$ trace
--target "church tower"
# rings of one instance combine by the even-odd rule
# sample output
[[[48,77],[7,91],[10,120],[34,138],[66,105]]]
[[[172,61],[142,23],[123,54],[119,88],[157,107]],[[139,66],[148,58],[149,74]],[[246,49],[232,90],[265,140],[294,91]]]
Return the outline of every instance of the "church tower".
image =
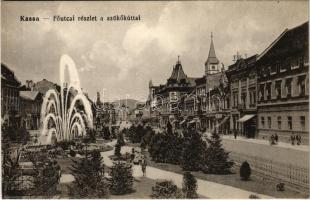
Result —
[[[205,63],[205,75],[212,74],[220,72],[219,60],[217,59],[213,42],[213,35],[211,31],[211,41],[209,53],[207,60]]]

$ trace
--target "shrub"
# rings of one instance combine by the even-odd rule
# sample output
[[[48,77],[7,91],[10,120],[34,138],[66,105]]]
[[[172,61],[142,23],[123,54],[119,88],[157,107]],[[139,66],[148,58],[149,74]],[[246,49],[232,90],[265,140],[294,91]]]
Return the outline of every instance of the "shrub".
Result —
[[[121,145],[120,144],[116,144],[115,146],[114,153],[115,156],[120,157],[121,155]]]
[[[204,141],[202,140],[200,134],[195,131],[191,131],[191,136],[186,139],[186,142],[184,142],[182,156],[182,166],[183,170],[193,171],[197,171],[200,170],[203,163],[203,156],[206,150],[206,145]]]
[[[184,195],[184,198],[189,198],[187,199],[193,198],[197,198],[198,196],[196,192],[197,190],[197,181],[195,177],[189,172],[185,172],[183,176],[183,186],[182,190]]]
[[[87,199],[94,198],[98,199],[101,198],[107,198],[109,195],[109,185],[106,180],[104,176],[105,167],[103,163],[103,159],[101,156],[99,151],[92,151],[87,153],[85,157],[76,161],[74,159],[71,168],[70,168],[75,179],[68,187],[69,196],[72,198],[83,198]]]
[[[173,199],[182,198],[182,193],[172,181],[164,180],[160,180],[156,182],[155,186],[152,187],[152,192],[151,197],[157,199]]]
[[[249,163],[246,161],[244,161],[241,166],[240,169],[240,176],[242,179],[243,180],[249,180],[251,173],[251,169]]]
[[[249,195],[249,199],[260,199],[260,197],[254,194],[250,194],[252,195]]]
[[[230,173],[230,170],[234,163],[230,160],[229,156],[229,152],[226,152],[222,146],[221,139],[219,135],[217,133],[213,132],[210,138],[207,138],[207,142],[208,146],[205,155],[204,163],[205,161],[205,168],[202,170],[206,173],[221,174],[226,174]]]
[[[285,184],[281,182],[282,183],[278,183],[276,186],[277,191],[284,191],[285,189]]]
[[[133,188],[133,183],[132,166],[131,164],[124,162],[119,161],[114,163],[114,166],[111,167],[110,176],[111,176],[110,183],[110,191],[112,194],[119,195],[128,193],[132,192]]]
[[[70,150],[69,154],[70,154],[71,157],[75,157],[76,156],[76,152],[74,150]]]

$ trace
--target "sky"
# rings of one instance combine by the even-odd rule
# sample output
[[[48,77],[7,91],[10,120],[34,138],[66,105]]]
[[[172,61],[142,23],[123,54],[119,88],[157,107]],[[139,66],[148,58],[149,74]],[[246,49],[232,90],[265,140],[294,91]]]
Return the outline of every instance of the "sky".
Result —
[[[287,28],[292,28],[308,21],[308,1],[226,1],[140,2],[100,2],[96,1],[84,2],[16,2],[6,1],[1,3],[1,47],[1,61],[14,71],[18,79],[23,83],[27,80],[39,81],[44,78],[59,84],[59,67],[60,57],[64,54],[69,55],[75,62],[82,88],[94,100],[97,91],[104,94],[106,100],[110,100],[122,98],[132,98],[144,101],[148,94],[148,84],[151,79],[154,85],[164,84],[170,75],[179,55],[185,73],[191,77],[200,77],[204,75],[204,64],[208,56],[210,45],[210,36],[212,31],[216,54],[221,63],[226,67],[233,64],[233,55],[239,54],[249,56],[260,53],[266,48]],[[52,18],[54,15],[69,16],[73,15],[77,16],[101,16],[105,17],[117,15],[140,15],[141,21],[132,21],[62,22],[54,22],[50,20],[41,20],[37,22],[20,22],[20,16],[35,16]]]

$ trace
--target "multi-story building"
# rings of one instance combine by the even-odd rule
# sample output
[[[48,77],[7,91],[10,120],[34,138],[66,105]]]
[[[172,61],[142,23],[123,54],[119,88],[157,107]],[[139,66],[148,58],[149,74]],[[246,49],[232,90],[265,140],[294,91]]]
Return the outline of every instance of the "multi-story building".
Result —
[[[229,95],[226,94],[228,89],[227,84],[227,79],[226,75],[224,71],[224,66],[220,67],[220,62],[216,55],[213,40],[213,36],[211,33],[211,41],[209,53],[208,57],[205,63],[205,75],[203,79],[205,80],[205,91],[206,93],[205,98],[202,98],[202,104],[200,105],[206,106],[203,113],[205,117],[203,118],[202,123],[206,129],[210,132],[215,131],[219,132],[228,131],[227,125],[228,115],[228,111]],[[199,90],[204,91],[203,88]]]
[[[13,71],[9,69],[6,65],[2,64],[1,65],[1,113],[2,123],[6,121],[7,124],[11,126],[12,125],[19,127],[20,125],[20,103],[19,92],[19,88],[21,84],[16,77]]]
[[[167,80],[166,84],[157,86],[152,85],[151,83],[150,88],[151,96],[150,94],[151,104],[150,102],[151,108],[151,116],[155,113],[159,119],[160,126],[166,126],[168,121],[173,122],[182,121],[184,116],[184,104],[181,103],[181,99],[184,98],[192,92],[195,88],[195,82],[196,78],[189,77],[184,73],[182,65],[179,59],[178,60],[173,68],[171,76]]]
[[[257,81],[256,64],[257,54],[248,58],[242,58],[238,56],[238,58],[234,64],[229,66],[226,72],[229,81],[230,93],[230,128],[232,132],[237,131],[241,135],[252,138],[256,137],[257,111],[256,101],[257,95]]]
[[[22,126],[26,128],[28,130],[35,130],[39,129],[40,125],[40,117],[42,102],[43,102],[42,98],[42,94],[37,91],[21,91],[19,92],[21,104],[21,120]]]
[[[60,86],[55,83],[52,82],[47,80],[48,79],[43,79],[43,80],[36,82],[38,83],[31,84],[33,89],[31,90],[35,91],[39,91],[41,94],[45,95],[46,92],[51,89],[55,89],[56,91],[60,92]],[[31,83],[31,81],[28,81],[28,83]]]
[[[259,138],[270,138],[271,135],[278,133],[280,141],[287,142],[292,134],[300,134],[303,142],[308,143],[309,133],[309,74],[308,41],[309,37],[308,32],[308,22],[291,29],[287,29],[264,51],[259,55],[257,63],[258,75],[258,101],[257,105],[258,121],[258,130]]]

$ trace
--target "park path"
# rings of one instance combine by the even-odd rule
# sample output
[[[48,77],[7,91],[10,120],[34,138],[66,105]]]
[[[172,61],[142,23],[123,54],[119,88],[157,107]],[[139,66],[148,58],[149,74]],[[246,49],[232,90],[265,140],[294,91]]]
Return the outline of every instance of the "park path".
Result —
[[[222,199],[226,198],[235,199],[248,199],[249,195],[254,194],[262,198],[269,198],[267,199],[274,198],[269,196],[237,188],[200,179],[197,178],[198,187],[197,192],[200,195],[210,198]],[[149,166],[148,165],[146,173],[146,177],[152,179],[166,179],[171,180],[180,188],[182,188],[183,175],[168,171],[163,170]],[[112,160],[108,156],[113,155],[114,151],[113,150],[109,151],[100,153],[103,157],[105,165],[112,166],[113,164]],[[142,177],[142,171],[140,165],[133,165],[133,175],[136,179]],[[131,147],[125,146],[121,148],[121,153],[131,152]],[[110,145],[116,144],[112,142]]]
[[[208,198],[223,199],[227,198],[234,199],[248,199],[250,194],[255,194],[261,198],[268,199],[274,198],[273,197],[241,189],[234,187],[216,183],[200,179],[197,178],[198,187],[197,192],[200,195],[204,196]],[[183,175],[168,171],[163,170],[149,166],[148,166],[146,170],[146,177],[154,180],[159,179],[164,179],[171,180],[180,188],[182,187]],[[113,161],[108,157],[114,154],[114,150],[109,150],[111,151],[101,152],[105,165],[109,167],[113,166]],[[142,177],[142,171],[140,165],[133,165],[133,176],[138,179]],[[74,177],[70,174],[63,174],[60,181],[62,183],[68,183],[74,181]],[[131,152],[132,147],[124,146],[121,150],[122,155],[127,152]],[[115,141],[108,143],[108,144],[113,146],[115,145]]]

